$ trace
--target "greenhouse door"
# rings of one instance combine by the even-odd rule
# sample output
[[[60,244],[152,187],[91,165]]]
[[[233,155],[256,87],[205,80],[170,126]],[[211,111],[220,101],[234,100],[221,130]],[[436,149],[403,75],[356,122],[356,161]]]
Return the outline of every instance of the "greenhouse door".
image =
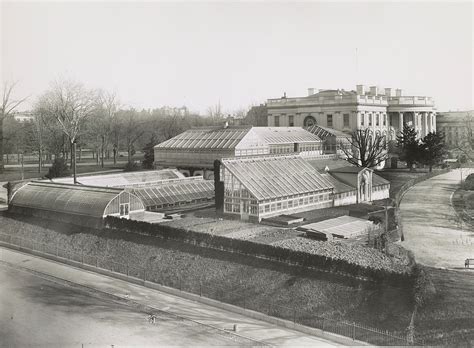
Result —
[[[248,201],[244,200],[242,200],[241,203],[241,219],[244,220],[249,220],[249,212],[250,206]]]
[[[128,217],[129,213],[129,203],[122,203],[124,204],[120,204],[120,216],[123,217]]]

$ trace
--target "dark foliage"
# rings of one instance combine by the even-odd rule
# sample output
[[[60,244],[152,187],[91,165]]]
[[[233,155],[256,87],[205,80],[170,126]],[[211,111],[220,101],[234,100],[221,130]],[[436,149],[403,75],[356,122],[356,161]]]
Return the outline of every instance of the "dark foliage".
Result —
[[[153,169],[154,159],[154,146],[158,144],[158,140],[156,139],[155,135],[152,135],[149,142],[144,146],[143,150],[144,154],[144,158],[142,162],[142,165],[143,169]]]
[[[434,133],[434,132],[426,135],[422,140],[420,147],[420,162],[429,166],[430,173],[433,166],[440,163],[445,157],[447,153],[445,142],[445,137],[443,133],[441,132]]]
[[[52,166],[50,167],[48,172],[45,176],[50,179],[54,178],[67,176],[71,174],[67,166],[67,164],[66,160],[62,157],[56,157],[53,162]]]
[[[140,165],[137,163],[133,161],[130,161],[125,165],[124,170],[126,172],[138,171],[142,169]]]
[[[420,156],[420,143],[417,137],[417,133],[413,127],[409,125],[405,124],[403,130],[401,134],[397,136],[397,146],[399,155],[401,160],[407,162],[407,166],[411,169],[415,163],[419,160]]]

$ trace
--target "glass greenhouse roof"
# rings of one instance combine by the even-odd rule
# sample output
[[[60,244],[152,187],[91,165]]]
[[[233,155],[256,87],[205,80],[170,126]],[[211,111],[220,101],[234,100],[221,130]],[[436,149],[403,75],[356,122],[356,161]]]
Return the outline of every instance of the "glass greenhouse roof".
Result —
[[[211,150],[222,149],[234,149],[237,145],[249,131],[251,128],[250,126],[240,127],[231,126],[226,128],[220,127],[210,127],[194,128],[186,131],[170,139],[155,146],[158,149],[181,149],[185,148],[194,149],[207,149]]]
[[[306,127],[305,130],[317,136],[322,139],[326,139],[327,137],[346,138],[350,138],[351,136],[352,135],[330,128],[324,127],[317,125],[311,125],[313,126]]]
[[[295,155],[291,156],[267,156],[252,158],[226,159],[222,160],[224,167],[232,174],[259,200],[263,200],[281,197],[332,189],[334,186],[303,159],[300,156]]]
[[[174,204],[178,202],[189,202],[200,199],[211,199],[215,197],[214,186],[214,182],[210,180],[206,180],[202,179],[196,180],[192,178],[188,178],[191,180],[181,180],[177,182],[160,185],[145,186],[131,189],[132,192],[142,200],[145,206],[151,206],[167,204]]]
[[[304,129],[300,127],[253,127],[251,132],[255,134],[259,138],[263,141],[268,144],[285,144],[289,143],[316,142],[321,142],[321,139],[316,135],[311,133]]]
[[[123,187],[132,186],[137,184],[141,184],[157,182],[165,180],[184,178],[184,175],[175,169],[164,169],[162,170],[143,171],[135,172],[124,172],[100,175],[78,176],[77,180],[79,184],[85,185],[105,187]],[[66,178],[56,178],[52,180],[55,182],[73,184],[73,177],[68,177]]]
[[[29,208],[52,211],[55,212],[73,214],[95,217],[102,217],[106,208],[110,201],[120,194],[124,190],[111,188],[103,188],[73,185],[42,182],[30,182],[15,192],[10,203],[15,206]]]

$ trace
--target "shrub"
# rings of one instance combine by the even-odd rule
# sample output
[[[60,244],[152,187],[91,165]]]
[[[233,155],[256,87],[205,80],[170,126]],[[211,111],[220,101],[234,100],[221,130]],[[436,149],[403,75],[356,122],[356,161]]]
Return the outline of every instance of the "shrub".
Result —
[[[428,303],[433,299],[436,294],[436,290],[432,280],[428,273],[425,271],[423,267],[417,264],[414,268],[414,273],[413,271],[414,279],[413,296],[416,306],[421,307]]]
[[[468,176],[464,181],[463,188],[466,190],[474,190],[474,173],[473,173],[469,175]]]
[[[124,170],[126,172],[138,171],[141,170],[141,166],[137,163],[133,161],[130,161],[125,165]]]
[[[70,171],[68,169],[66,161],[63,157],[56,157],[52,165],[49,169],[48,173],[44,176],[49,179],[50,179],[58,177],[62,177],[70,175]]]

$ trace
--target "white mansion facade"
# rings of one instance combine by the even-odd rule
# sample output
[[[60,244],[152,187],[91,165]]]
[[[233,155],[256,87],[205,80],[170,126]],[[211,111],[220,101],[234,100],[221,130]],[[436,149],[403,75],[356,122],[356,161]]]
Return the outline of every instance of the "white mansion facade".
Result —
[[[272,127],[285,126],[307,127],[315,124],[346,132],[369,127],[376,133],[388,136],[388,140],[394,140],[398,131],[402,129],[404,124],[411,124],[421,137],[436,130],[436,111],[432,97],[421,96],[402,96],[402,89],[381,88],[374,86],[369,88],[363,85],[357,85],[356,91],[334,90],[320,90],[316,92],[314,88],[308,88],[308,96],[304,97],[268,99],[267,103],[268,115],[268,126]]]

